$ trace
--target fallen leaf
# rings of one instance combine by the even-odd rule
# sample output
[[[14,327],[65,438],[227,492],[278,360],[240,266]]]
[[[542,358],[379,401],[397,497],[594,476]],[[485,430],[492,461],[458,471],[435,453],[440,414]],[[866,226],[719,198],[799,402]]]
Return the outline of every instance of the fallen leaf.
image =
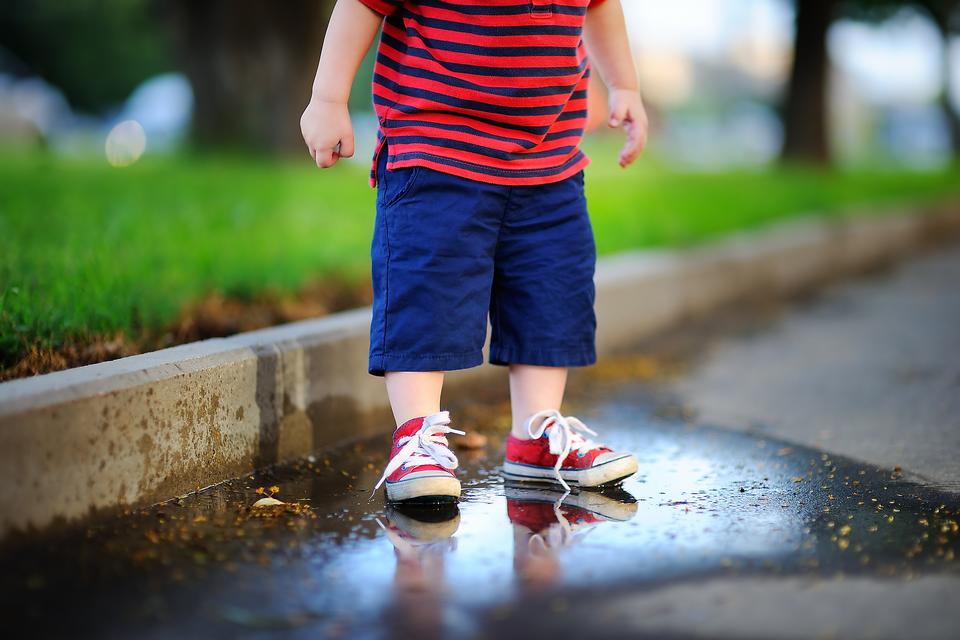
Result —
[[[286,504],[272,497],[265,497],[256,501],[253,505],[253,507],[264,507],[281,505]]]

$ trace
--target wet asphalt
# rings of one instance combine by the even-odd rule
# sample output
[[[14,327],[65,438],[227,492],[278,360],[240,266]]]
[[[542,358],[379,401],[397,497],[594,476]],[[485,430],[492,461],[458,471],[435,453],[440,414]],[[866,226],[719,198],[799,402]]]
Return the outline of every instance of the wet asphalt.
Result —
[[[862,281],[837,286],[815,298],[774,305],[750,305],[679,329],[571,378],[568,412],[583,418],[607,444],[636,453],[641,472],[614,489],[566,495],[542,486],[506,486],[498,474],[509,411],[499,390],[484,398],[450,399],[455,424],[487,435],[488,443],[479,450],[458,450],[464,491],[460,505],[439,509],[396,509],[368,496],[385,461],[389,435],[318,453],[288,466],[267,469],[161,505],[46,533],[14,536],[0,547],[0,590],[6,627],[37,637],[162,638],[305,637],[558,637],[571,634],[605,637],[947,637],[960,621],[960,495],[923,479],[923,470],[839,454],[787,433],[711,424],[691,400],[690,387],[727,349],[768,339],[800,314],[816,314],[863,285]],[[872,290],[894,286],[902,270],[869,276]],[[273,490],[285,506],[254,510],[250,505]],[[940,282],[946,296],[956,284]],[[960,264],[960,251],[945,255]]]

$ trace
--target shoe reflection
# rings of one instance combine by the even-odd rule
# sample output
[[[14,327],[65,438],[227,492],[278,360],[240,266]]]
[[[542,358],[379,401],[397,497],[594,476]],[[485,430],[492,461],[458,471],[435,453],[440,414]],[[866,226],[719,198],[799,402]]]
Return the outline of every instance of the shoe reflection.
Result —
[[[402,638],[414,637],[421,638],[441,637],[443,627],[442,595],[444,582],[444,563],[446,554],[456,548],[455,534],[460,524],[459,507],[455,503],[433,506],[388,506],[384,520],[378,517],[377,522],[395,549],[396,566],[391,606],[387,612],[391,636]]]
[[[514,552],[514,568],[519,581],[524,588],[535,591],[543,590],[556,583],[560,576],[560,566],[557,553],[586,536],[592,529],[604,522],[622,522],[632,519],[637,511],[636,499],[628,492],[620,488],[603,492],[581,490],[577,493],[566,493],[548,486],[510,484],[505,485],[508,518],[513,526]]]

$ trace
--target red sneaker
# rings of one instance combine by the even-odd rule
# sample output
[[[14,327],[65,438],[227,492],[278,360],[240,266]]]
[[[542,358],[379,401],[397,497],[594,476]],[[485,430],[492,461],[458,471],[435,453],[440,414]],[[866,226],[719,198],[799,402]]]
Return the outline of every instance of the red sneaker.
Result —
[[[637,460],[629,453],[618,453],[603,445],[584,438],[582,434],[598,435],[577,418],[570,416],[563,416],[555,410],[537,412],[527,420],[527,429],[532,439],[522,440],[510,435],[507,441],[505,462],[501,473],[510,480],[523,481],[556,482],[568,491],[571,484],[583,487],[590,487],[618,483],[638,470]]]
[[[449,412],[443,411],[432,415],[409,420],[398,427],[393,434],[393,447],[389,461],[380,480],[374,489],[375,493],[385,482],[387,502],[413,501],[418,502],[454,502],[459,498],[461,491],[460,484],[452,470],[458,466],[458,460],[449,448],[445,433],[464,435],[463,431],[450,428]]]

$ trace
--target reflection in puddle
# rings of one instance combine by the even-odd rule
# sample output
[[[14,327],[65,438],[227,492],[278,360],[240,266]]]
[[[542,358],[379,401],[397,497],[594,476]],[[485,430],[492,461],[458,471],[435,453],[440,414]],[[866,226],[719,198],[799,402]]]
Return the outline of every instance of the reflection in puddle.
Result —
[[[464,499],[458,507],[430,511],[389,508],[366,499],[387,448],[380,442],[358,445],[219,486],[201,494],[80,529],[10,541],[1,551],[0,597],[44,634],[85,628],[89,634],[133,637],[226,635],[257,630],[295,630],[309,635],[427,637],[480,633],[492,620],[519,619],[534,602],[561,617],[582,594],[654,588],[674,582],[727,574],[802,575],[823,579],[840,573],[870,577],[907,576],[952,568],[959,544],[956,497],[901,480],[896,472],[869,467],[813,450],[653,417],[627,393],[594,406],[589,417],[616,448],[636,452],[642,471],[616,491],[563,494],[537,485],[504,486],[497,471],[503,444],[492,438],[485,455],[463,456]],[[280,485],[282,499],[311,507],[263,518],[249,512],[257,486]]]
[[[583,491],[579,493],[559,492],[537,486],[507,485],[505,489],[507,515],[513,530],[514,567],[519,581],[525,589],[537,591],[558,584],[561,570],[559,554],[585,537],[598,525],[607,522],[625,522],[636,515],[636,500],[627,491],[616,489],[607,494],[591,491]]]
[[[610,522],[625,522],[636,515],[637,503],[631,494],[619,488],[604,493],[589,491],[573,493],[554,490],[550,487],[531,485],[509,485],[504,488],[506,515],[512,529],[513,566],[520,594],[539,594],[559,584],[561,570],[560,555],[568,548],[582,540],[597,526]],[[461,523],[460,509],[454,505],[432,507],[389,505],[384,516],[376,520],[394,550],[396,560],[392,598],[385,611],[394,637],[434,637],[444,628],[443,614],[451,588],[446,571],[447,557],[458,549],[455,535]]]
[[[377,522],[394,548],[396,561],[392,600],[385,609],[384,625],[393,637],[434,637],[443,627],[443,595],[446,589],[445,576],[445,557],[456,548],[456,539],[452,537],[460,525],[460,512],[456,504],[438,505],[434,508],[414,507],[408,508],[388,507],[384,518],[377,518]]]

